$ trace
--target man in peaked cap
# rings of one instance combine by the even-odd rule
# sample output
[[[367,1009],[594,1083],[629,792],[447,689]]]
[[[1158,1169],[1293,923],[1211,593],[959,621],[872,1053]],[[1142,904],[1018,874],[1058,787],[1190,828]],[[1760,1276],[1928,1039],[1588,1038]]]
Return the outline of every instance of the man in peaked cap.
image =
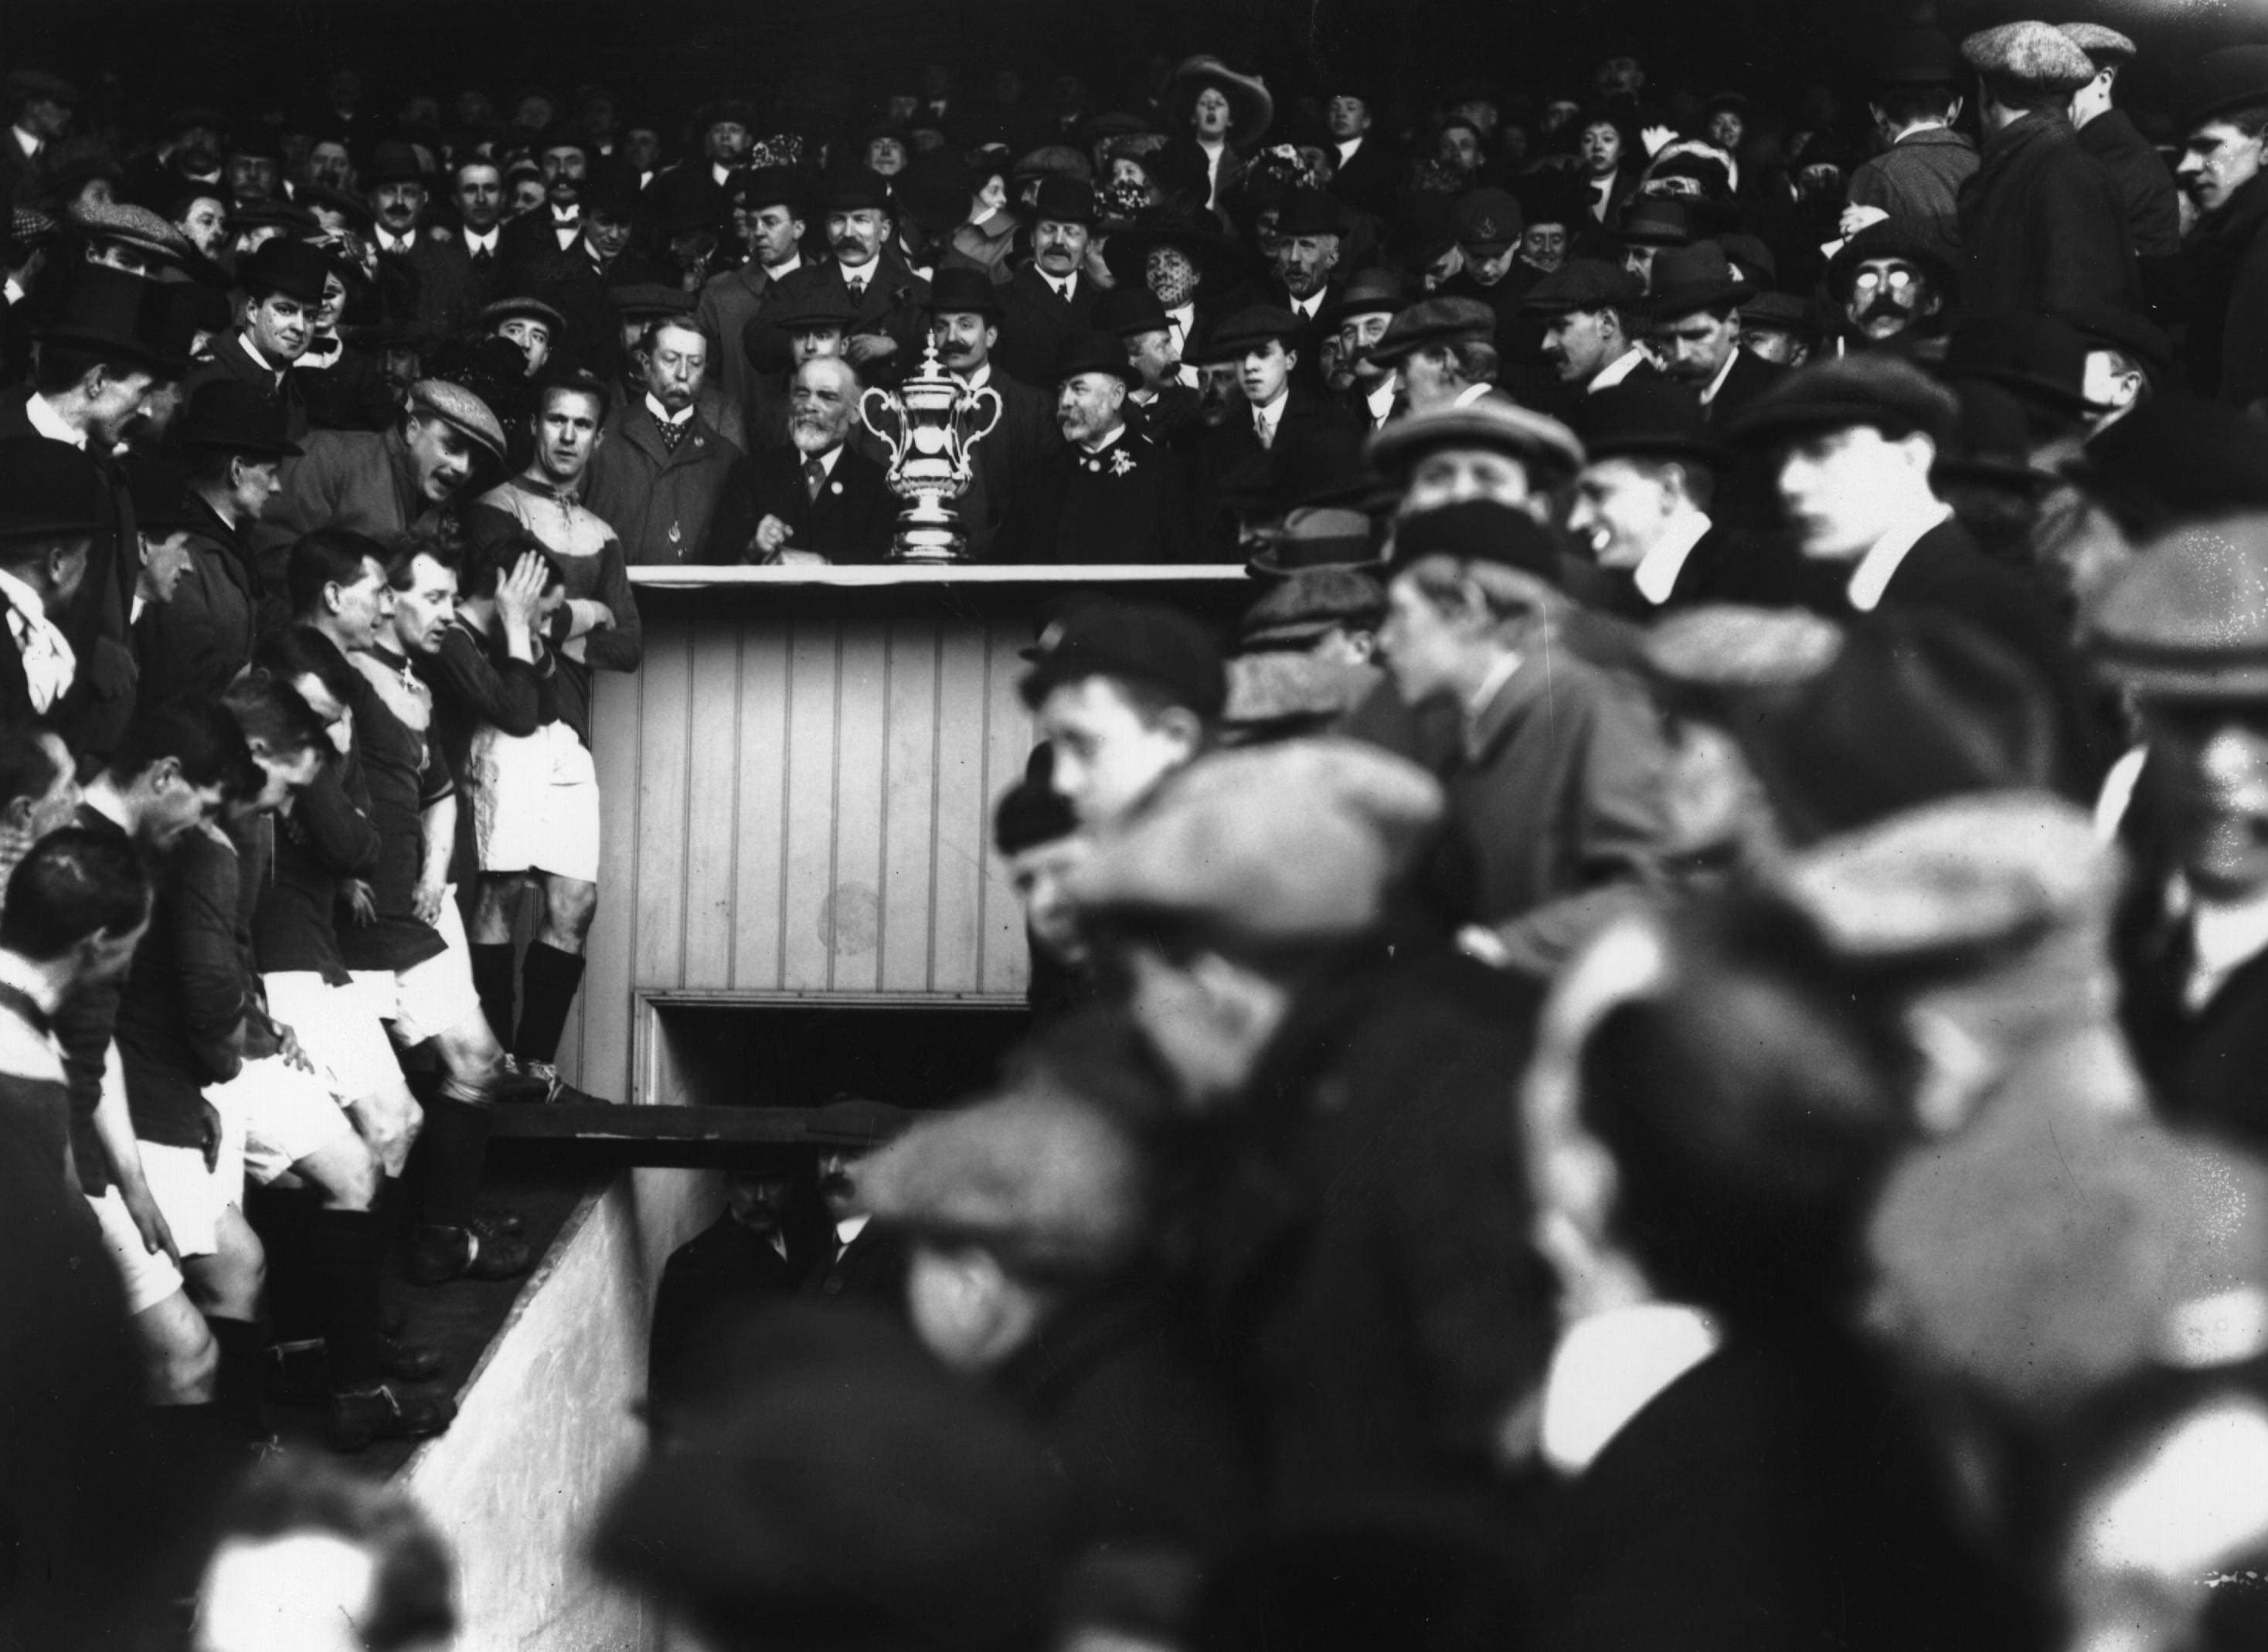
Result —
[[[1486,304],[1471,297],[1443,296],[1421,299],[1395,314],[1364,356],[1371,366],[1391,371],[1396,379],[1399,405],[1410,414],[1463,406],[1493,394],[1504,364],[1494,340],[1495,315]],[[1386,427],[1382,422],[1370,425],[1373,433]]]
[[[1236,358],[1245,401],[1224,425],[1207,433],[1197,451],[1197,472],[1200,533],[1218,540],[1219,485],[1229,470],[1256,453],[1303,444],[1332,433],[1353,435],[1357,428],[1351,416],[1298,380],[1301,341],[1311,329],[1288,310],[1256,306],[1225,318],[1205,343],[1209,359]]]
[[[1707,421],[1689,392],[1675,384],[1638,383],[1616,386],[1585,400],[1573,422],[1586,453],[1567,525],[1572,534],[1584,539],[1610,579],[1613,610],[1626,617],[1648,622],[1668,612],[1712,600],[1729,549],[1710,518],[1719,468],[1728,455],[1708,439]]]
[[[185,394],[217,379],[230,378],[244,383],[276,405],[284,416],[288,439],[297,442],[306,435],[310,422],[295,366],[313,339],[314,316],[322,301],[329,262],[322,250],[303,241],[281,237],[265,243],[237,266],[238,284],[246,295],[243,328],[215,341],[210,357],[193,369],[184,381]]]
[[[1716,241],[1701,241],[1690,247],[1666,250],[1656,261],[1650,306],[1655,350],[1661,358],[1663,372],[1697,397],[1712,431],[1719,430],[1743,407],[1778,381],[1785,371],[1741,349],[1740,306],[1756,291],[1752,284],[1742,278]]]
[[[2189,248],[2191,294],[2186,352],[2191,383],[2198,393],[2244,409],[2268,395],[2268,239],[2260,232],[2268,218],[2268,178],[2263,175],[2264,150],[2268,148],[2268,46],[2232,47],[2206,55],[2192,77],[2192,102],[2183,117],[2184,144],[2176,175],[2199,211]]]
[[[786,307],[823,290],[828,298],[848,301],[854,313],[845,333],[843,352],[867,383],[889,384],[917,370],[921,360],[929,283],[914,273],[898,247],[893,230],[896,211],[887,181],[867,168],[836,175],[822,195],[828,254],[772,283],[755,322],[766,336],[757,358],[761,364],[785,358],[776,319]]]
[[[725,188],[729,208],[748,255],[738,267],[711,277],[702,288],[696,310],[696,321],[718,343],[718,382],[729,401],[746,408],[755,372],[742,346],[742,336],[776,284],[803,268],[801,247],[808,224],[810,181],[800,167],[767,166],[735,171]]]
[[[1900,220],[1910,232],[1949,240],[1957,233],[1959,190],[1980,165],[1975,144],[1952,126],[1962,107],[1958,85],[1965,77],[1960,55],[1950,41],[1934,30],[1909,28],[1894,31],[1877,44],[1874,64],[1874,89],[1868,103],[1876,127],[1889,147],[1852,171],[1839,231],[1846,238],[1882,219]]]
[[[1096,218],[1093,188],[1079,180],[1052,177],[1041,180],[1034,209],[1033,260],[1016,270],[1001,290],[1000,339],[993,358],[1001,370],[1029,384],[1049,383],[1057,351],[1066,336],[1088,330],[1099,293],[1094,280],[1084,272],[1089,240]]]
[[[1661,377],[1660,372],[1638,343],[1644,291],[1636,276],[1600,260],[1573,257],[1534,286],[1522,303],[1522,313],[1541,320],[1544,328],[1542,355],[1562,385],[1587,395],[1629,380]]]
[[[2139,919],[2122,948],[2128,1033],[2167,1117],[2225,1136],[2257,1154],[2268,1143],[2268,1114],[2256,1075],[2268,1045],[2268,946],[2252,916],[2268,898],[2268,516],[2256,512],[2176,528],[2154,539],[2103,595],[2087,638],[2098,671],[2132,696],[2141,713],[2146,752],[2123,833],[2139,855],[2131,902]]]
[[[2109,173],[2081,149],[2068,113],[2071,96],[2095,78],[2095,64],[2068,36],[2043,22],[2017,22],[1974,33],[1962,41],[1962,56],[1979,77],[1981,123],[1986,135],[1979,170],[1961,197],[1959,226],[1970,266],[1965,300],[1971,314],[2051,313],[2093,305],[2140,309],[2144,300],[2124,206]]]
[[[1058,349],[1051,377],[1063,446],[1034,468],[1000,533],[998,559],[1029,564],[1176,563],[1191,559],[1192,505],[1188,464],[1181,456],[1129,427],[1125,398],[1139,379],[1120,338],[1092,330],[1068,336]]]
[[[1401,490],[1400,511],[1405,515],[1468,499],[1484,498],[1524,511],[1543,522],[1550,511],[1550,490],[1580,469],[1585,456],[1580,442],[1564,424],[1500,397],[1483,397],[1461,405],[1439,407],[1397,418],[1368,441],[1366,458],[1387,484]]]
[[[1504,188],[1488,185],[1459,197],[1453,210],[1452,219],[1462,254],[1462,266],[1458,275],[1444,284],[1443,292],[1481,299],[1498,313],[1500,331],[1509,327],[1523,297],[1546,272],[1519,259],[1527,223],[1520,201]]]
[[[2171,263],[2181,252],[2181,219],[2173,178],[2155,147],[2137,130],[2129,116],[2114,104],[2115,82],[2138,54],[2135,43],[2125,35],[2096,23],[2060,25],[2062,32],[2086,54],[2095,72],[2091,79],[2073,94],[2069,113],[2081,147],[2112,175],[2124,206],[2130,235],[2140,266],[2146,291],[2154,298],[2163,291]]]

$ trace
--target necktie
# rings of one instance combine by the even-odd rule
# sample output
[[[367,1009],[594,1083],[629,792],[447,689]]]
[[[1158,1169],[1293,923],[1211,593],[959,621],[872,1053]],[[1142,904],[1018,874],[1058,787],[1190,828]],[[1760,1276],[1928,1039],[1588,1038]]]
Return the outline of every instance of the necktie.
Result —
[[[861,301],[867,284],[866,279],[862,277],[849,278],[846,283],[850,295],[854,302]]]
[[[806,458],[803,466],[803,476],[807,498],[813,501],[816,500],[826,481],[826,470],[820,459],[814,456]]]
[[[1256,435],[1263,449],[1270,448],[1275,432],[1275,426],[1264,419],[1256,418],[1255,423]]]
[[[493,254],[490,249],[483,247],[475,250],[472,255],[472,262],[476,270],[484,275],[490,272],[493,264]]]
[[[688,422],[676,422],[657,419],[656,426],[666,453],[673,454],[681,439]]]

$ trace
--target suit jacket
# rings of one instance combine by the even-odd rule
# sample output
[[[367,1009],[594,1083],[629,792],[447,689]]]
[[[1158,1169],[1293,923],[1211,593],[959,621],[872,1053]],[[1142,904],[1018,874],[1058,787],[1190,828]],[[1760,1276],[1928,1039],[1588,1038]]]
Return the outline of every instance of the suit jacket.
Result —
[[[1292,382],[1299,387],[1319,395],[1327,392],[1322,367],[1321,343],[1324,336],[1322,316],[1341,297],[1344,284],[1333,279],[1328,282],[1312,318],[1307,319],[1294,339],[1286,341],[1287,348],[1297,350],[1299,358],[1291,373]],[[1254,303],[1297,313],[1292,297],[1271,268],[1256,284]]]
[[[881,465],[853,450],[846,442],[815,499],[807,492],[803,474],[803,455],[794,449],[765,448],[733,463],[698,561],[724,564],[764,560],[751,546],[756,527],[766,516],[776,516],[791,527],[790,549],[817,552],[834,563],[877,563],[886,558],[902,501],[888,489]]]
[[[1002,308],[998,339],[990,356],[996,369],[1032,385],[1053,385],[1059,343],[1066,335],[1087,328],[1100,292],[1093,279],[1082,272],[1076,279],[1071,299],[1059,299],[1034,264],[1025,264],[998,291]]]
[[[2268,395],[2268,173],[2241,184],[2228,203],[2197,225],[2187,246],[2187,275],[2191,286],[2191,320],[2184,344],[2191,382],[2198,393],[2242,409]]]
[[[1646,625],[1676,610],[1724,599],[1719,591],[1727,582],[1726,564],[1733,554],[1727,530],[1713,525],[1689,551],[1666,601],[1657,605],[1638,588],[1632,569],[1598,569],[1600,600],[1594,604],[1624,618]]]
[[[1197,444],[1196,457],[1197,525],[1201,538],[1224,560],[1236,545],[1235,524],[1217,496],[1225,476],[1263,451],[1256,430],[1256,418],[1249,403],[1240,402],[1225,424],[1205,432]],[[1273,439],[1278,448],[1329,436],[1359,438],[1365,430],[1361,417],[1293,381]]]
[[[696,410],[674,452],[665,446],[643,398],[608,416],[607,438],[591,461],[586,487],[585,505],[615,529],[628,565],[673,564],[699,560],[732,467],[742,455]]]
[[[856,306],[857,315],[849,330],[850,336],[877,334],[892,338],[896,347],[889,356],[858,365],[862,382],[893,386],[917,365],[927,328],[928,282],[914,274],[895,246],[885,246],[870,269],[873,270]],[[849,294],[839,262],[830,255],[816,264],[809,263],[771,286],[742,342],[750,365],[758,372],[777,372],[789,365],[788,340],[777,320],[801,295],[821,290]]]
[[[535,210],[505,221],[500,227],[496,260],[504,266],[505,284],[500,291],[506,295],[521,291],[516,284],[517,272],[531,262],[584,251],[579,225],[574,237],[562,248],[556,233],[549,204]]]
[[[955,505],[968,536],[970,556],[993,560],[999,535],[1020,492],[1036,467],[1064,446],[1052,395],[994,369],[987,383],[1003,397],[998,424],[972,451],[972,483]]]
[[[184,403],[201,384],[221,379],[234,379],[250,387],[269,404],[282,409],[288,439],[297,444],[306,437],[312,424],[297,368],[286,365],[279,374],[253,359],[238,332],[232,331],[214,338],[210,354],[191,366],[182,383],[182,397]]]
[[[449,338],[474,322],[487,300],[482,287],[495,285],[494,274],[484,283],[460,242],[438,240],[429,227],[420,226],[408,252],[381,251],[379,255],[381,266],[393,268],[410,277],[416,295],[415,313],[422,329],[434,338]]]
[[[326,366],[295,364],[289,377],[306,408],[311,429],[381,431],[394,424],[402,409],[376,357],[352,345],[344,345]]]
[[[1099,455],[1066,445],[1035,467],[997,542],[996,561],[1036,564],[1173,564],[1192,559],[1189,486],[1186,462],[1182,457],[1130,431]]]
[[[2017,313],[2077,313],[2095,306],[2140,312],[2144,299],[2125,209],[2111,175],[2081,148],[2066,114],[2060,107],[2027,114],[1986,139],[1979,171],[1962,188],[1959,225],[1970,267],[1963,281],[1962,308],[1973,317]]]
[[[610,384],[622,372],[625,357],[620,341],[620,322],[607,295],[611,285],[633,283],[672,284],[666,273],[634,250],[626,250],[602,269],[579,242],[565,252],[534,257],[519,269],[516,291],[545,301],[559,311],[566,322],[566,337],[554,342],[552,362],[555,366],[582,367]]]
[[[2137,257],[2146,262],[2179,257],[2181,247],[2181,218],[2175,181],[2159,151],[2137,130],[2125,111],[2112,107],[2078,129],[2078,144],[2110,173],[2126,216],[2129,232]]]
[[[848,1245],[836,1250],[830,1234],[821,1240],[828,1259],[804,1277],[795,1294],[801,1299],[839,1303],[902,1318],[905,1312],[904,1281],[909,1257],[904,1241],[895,1232],[869,1222]]]
[[[1362,140],[1355,154],[1337,168],[1329,187],[1331,194],[1344,204],[1380,217],[1390,216],[1395,208],[1403,161],[1375,127]]]
[[[1733,363],[1721,387],[1704,410],[1706,427],[1711,435],[1720,437],[1738,413],[1757,396],[1772,387],[1788,371],[1783,366],[1768,361],[1751,351],[1736,346]]]
[[[200,499],[193,498],[189,508],[199,519],[191,561],[168,602],[147,605],[133,631],[140,669],[140,694],[150,701],[200,712],[218,704],[223,691],[249,660],[260,631],[261,604],[259,572],[248,544]]]
[[[718,353],[708,377],[732,402],[747,413],[750,386],[756,375],[744,348],[743,336],[749,323],[755,319],[775,283],[770,270],[755,260],[711,277],[703,285],[696,308],[696,321],[713,337]]]

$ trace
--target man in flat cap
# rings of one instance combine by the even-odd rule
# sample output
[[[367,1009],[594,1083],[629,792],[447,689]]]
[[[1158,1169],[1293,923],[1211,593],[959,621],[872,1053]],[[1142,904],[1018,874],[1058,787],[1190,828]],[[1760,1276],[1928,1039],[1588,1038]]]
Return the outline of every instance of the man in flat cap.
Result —
[[[1439,407],[1397,418],[1370,439],[1365,453],[1372,467],[1401,496],[1398,509],[1404,515],[1477,498],[1524,510],[1540,522],[1550,519],[1551,490],[1572,477],[1585,461],[1580,442],[1565,424],[1504,398],[1489,395],[1461,405]]]
[[[1300,740],[1210,755],[1184,771],[1064,874],[1065,890],[1086,927],[1130,981],[1130,1011],[1189,1118],[1224,1127],[1223,1146],[1194,1190],[1197,1286],[1214,1324],[1227,1376],[1263,1427],[1263,1508],[1283,1518],[1372,1500],[1456,1501],[1492,1483],[1506,1418],[1532,1396],[1552,1339],[1546,1273],[1528,1250],[1522,1175],[1502,1118],[1505,1077],[1524,1063],[1532,1000],[1526,985],[1437,948],[1385,944],[1400,902],[1447,813],[1440,784],[1417,766],[1353,741]]]
[[[1590,394],[1624,382],[1660,377],[1660,372],[1638,343],[1644,293],[1640,282],[1627,271],[1599,260],[1571,257],[1558,269],[1537,283],[1522,302],[1522,312],[1543,321],[1543,359],[1570,392]]]
[[[1027,383],[1050,383],[1057,353],[1065,336],[1088,330],[1099,291],[1084,270],[1096,213],[1093,188],[1074,179],[1049,177],[1041,180],[1034,207],[1033,257],[1007,280],[1001,293],[1000,339],[993,358],[1001,370]]]
[[[1494,341],[1496,314],[1478,299],[1443,296],[1421,299],[1395,313],[1364,356],[1369,365],[1395,374],[1402,410],[1410,415],[1466,406],[1495,394],[1503,363]],[[1372,434],[1386,427],[1383,422],[1371,424]]]
[[[1846,239],[1874,222],[1898,219],[1911,233],[1934,236],[1949,243],[1957,236],[1959,192],[1980,166],[1976,146],[1966,135],[1953,129],[1963,103],[1957,87],[1964,77],[1961,56],[1950,41],[1934,30],[1910,28],[1895,31],[1877,44],[1874,66],[1875,87],[1868,103],[1874,122],[1889,147],[1852,171],[1839,231]]]
[[[2158,150],[2138,131],[2130,117],[2113,102],[2116,81],[2138,54],[2134,41],[2124,34],[2096,23],[2060,25],[2061,31],[2086,54],[2095,71],[2093,77],[2072,95],[2069,113],[2082,150],[2094,157],[2112,176],[2121,201],[2146,293],[2156,302],[2166,292],[2173,265],[2181,254],[2182,222],[2174,180]]]
[[[1193,506],[1186,461],[1128,426],[1125,399],[1139,378],[1118,337],[1096,331],[1067,336],[1053,364],[1057,422],[1065,444],[1031,472],[999,536],[998,560],[1029,564],[1178,563],[1191,559]]]
[[[1511,350],[1519,324],[1521,301],[1547,272],[1520,258],[1526,225],[1521,203],[1507,190],[1491,185],[1469,192],[1457,200],[1451,217],[1463,257],[1461,270],[1439,290],[1443,295],[1475,299],[1489,305],[1498,316],[1497,342],[1500,351]]]
[[[2189,247],[2190,316],[2184,350],[2193,388],[2233,407],[2249,408],[2268,395],[2268,237],[2260,232],[2268,220],[2268,177],[2263,177],[2264,152],[2268,152],[2268,47],[2235,47],[2211,54],[2198,67],[2191,107],[2184,115],[2185,139],[2176,174],[2198,211]]]
[[[67,136],[80,97],[76,88],[58,76],[37,69],[18,69],[7,73],[0,109],[11,123],[7,136],[0,140],[0,201],[15,207],[33,207],[46,192],[49,147]]]
[[[183,382],[185,395],[216,379],[229,378],[246,384],[282,411],[288,439],[297,443],[308,433],[309,418],[294,367],[312,342],[314,314],[323,299],[329,263],[321,250],[303,241],[281,237],[266,243],[238,264],[238,284],[245,296],[242,329],[215,341],[210,358],[193,368]]]
[[[1256,453],[1307,443],[1320,436],[1356,434],[1355,422],[1346,411],[1295,381],[1300,357],[1300,343],[1312,329],[1288,310],[1257,306],[1225,318],[1205,343],[1208,358],[1237,358],[1245,404],[1222,426],[1205,434],[1197,454],[1197,471],[1201,532],[1218,515],[1219,483],[1231,469]]]
[[[895,214],[887,181],[867,168],[836,176],[827,188],[824,201],[828,255],[772,283],[756,317],[765,339],[757,358],[761,365],[784,361],[784,341],[777,327],[777,317],[809,297],[847,302],[854,315],[845,330],[843,353],[867,384],[892,384],[918,368],[930,284],[913,271],[896,245]]]
[[[2268,1111],[2257,1077],[2268,1049],[2268,939],[2254,917],[2267,901],[2268,728],[2268,516],[2254,512],[2171,530],[2151,542],[2101,599],[2087,638],[2099,672],[2131,694],[2141,716],[2146,753],[2121,833],[2138,858],[2120,956],[2128,1034],[2165,1117],[2228,1138],[2256,1154],[2268,1145]]]
[[[2142,308],[2144,299],[2124,206],[2110,175],[2081,148],[2068,115],[2071,96],[2095,77],[2093,62],[2065,33],[2042,22],[2011,23],[1973,34],[1962,42],[1962,56],[1979,77],[1981,123],[1986,135],[1979,170],[1961,196],[1960,226],[1970,268],[1965,303],[1972,314],[2048,313],[2091,306]]]
[[[739,266],[714,276],[702,287],[696,310],[696,322],[718,342],[720,357],[713,380],[729,402],[745,409],[754,372],[742,344],[742,337],[775,284],[802,269],[801,243],[807,229],[809,181],[800,168],[774,166],[736,171],[726,186],[730,210],[748,254]]]

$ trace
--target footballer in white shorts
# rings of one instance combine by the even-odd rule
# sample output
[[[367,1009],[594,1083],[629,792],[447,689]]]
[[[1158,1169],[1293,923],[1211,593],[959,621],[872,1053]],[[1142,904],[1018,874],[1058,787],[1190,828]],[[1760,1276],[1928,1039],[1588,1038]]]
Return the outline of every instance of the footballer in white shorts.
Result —
[[[593,756],[568,724],[553,720],[526,738],[504,735],[489,725],[475,731],[470,748],[467,780],[473,797],[475,834],[480,871],[499,874],[538,871],[592,884],[599,880],[600,824],[599,790]]]

